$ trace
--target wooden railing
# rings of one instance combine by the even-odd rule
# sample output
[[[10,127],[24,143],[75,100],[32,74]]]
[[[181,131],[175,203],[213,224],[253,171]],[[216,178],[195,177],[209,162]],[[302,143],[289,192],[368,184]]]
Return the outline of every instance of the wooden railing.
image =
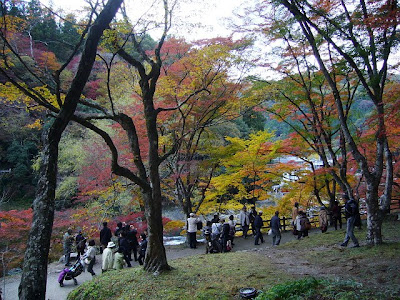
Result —
[[[292,230],[292,219],[293,218],[284,216],[280,218],[280,222],[282,230],[283,231],[288,231]],[[390,207],[390,213],[395,212],[400,212],[400,198],[395,198],[394,200],[393,198]],[[319,219],[318,215],[314,215],[310,217],[309,218],[310,222],[313,228],[314,226],[315,228],[319,226]],[[269,229],[270,227],[270,219],[266,220],[263,220],[263,225],[262,229]],[[346,221],[345,218],[344,210],[342,210],[341,216],[343,225]],[[240,224],[236,224],[236,231],[242,231]],[[361,217],[361,219],[365,219],[366,217],[366,213],[360,213]],[[329,214],[328,212],[328,216],[329,218]]]
[[[280,218],[281,230],[284,231],[288,231],[292,230],[292,219],[293,218],[284,216]],[[310,218],[310,222],[312,226],[312,227],[316,227],[319,225],[318,216],[313,216]],[[262,229],[270,229],[270,219],[266,220],[263,220],[263,224]],[[236,227],[236,231],[242,231],[241,225],[237,223]],[[250,229],[251,231],[251,226]]]

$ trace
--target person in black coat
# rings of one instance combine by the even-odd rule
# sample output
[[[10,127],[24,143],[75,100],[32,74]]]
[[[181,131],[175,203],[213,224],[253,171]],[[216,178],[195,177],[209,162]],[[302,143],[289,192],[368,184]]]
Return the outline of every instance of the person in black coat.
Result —
[[[141,235],[142,241],[140,243],[140,247],[138,261],[140,265],[143,265],[143,259],[145,258],[145,254],[147,249],[147,238],[145,234],[143,232]]]
[[[252,206],[250,211],[249,214],[249,218],[251,226],[251,228],[253,236],[257,235],[256,234],[256,231],[254,223],[255,219],[257,216],[257,212],[255,206]]]
[[[259,245],[259,240],[261,240],[261,243],[264,243],[263,234],[262,236],[261,229],[263,225],[263,222],[261,216],[262,216],[262,212],[261,210],[255,218],[254,223],[254,227],[256,232],[255,241],[255,245]]]
[[[271,219],[270,224],[270,229],[271,227],[273,245],[276,246],[277,246],[280,244],[281,236],[280,230],[281,228],[279,215],[279,211],[276,211],[274,215]]]
[[[83,235],[81,230],[80,229],[76,237],[75,238],[76,247],[77,251],[79,257],[83,255],[85,251],[86,245],[86,239]]]
[[[118,222],[117,225],[116,230],[115,228],[114,234],[116,237],[120,237],[121,232],[124,230],[122,222]]]
[[[126,232],[122,230],[120,233],[120,236],[118,240],[119,247],[123,249],[124,258],[127,264],[127,267],[131,267],[131,262],[130,264],[131,259],[129,258],[131,250],[130,244],[127,238],[127,236]]]
[[[222,245],[223,246],[222,250],[223,252],[227,252],[228,251],[227,246],[228,240],[230,240],[230,227],[229,223],[226,223],[224,219],[221,219],[222,229],[221,235]]]
[[[210,221],[213,223],[219,223],[220,221],[219,214],[214,214],[213,219]]]
[[[100,232],[100,244],[103,246],[100,248],[101,254],[103,249],[107,248],[108,243],[111,241],[112,234],[110,228],[107,227],[108,223],[107,222],[103,222],[103,228]]]
[[[130,246],[134,256],[134,260],[137,261],[137,251],[138,247],[137,232],[136,228],[131,223],[130,228],[130,229],[127,234],[127,238],[129,242]],[[130,252],[129,257],[131,260],[131,254]]]

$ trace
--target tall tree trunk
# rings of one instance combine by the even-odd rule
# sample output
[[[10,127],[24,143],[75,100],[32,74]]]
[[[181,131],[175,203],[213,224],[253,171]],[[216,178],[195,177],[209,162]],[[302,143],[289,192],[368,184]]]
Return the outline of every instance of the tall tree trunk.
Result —
[[[163,242],[163,232],[161,198],[161,189],[153,187],[152,191],[144,193],[145,202],[146,210],[145,208],[146,213],[148,228],[148,246],[146,251],[146,255],[144,263],[144,270],[152,272],[159,272],[163,271],[170,270],[170,266],[168,265],[166,255],[165,248]]]
[[[44,300],[46,295],[47,269],[48,256],[54,216],[55,203],[54,199],[56,186],[58,151],[58,146],[62,134],[75,112],[78,101],[91,72],[97,50],[97,46],[103,32],[108,26],[115,15],[123,0],[109,0],[109,1],[94,23],[89,32],[75,78],[72,82],[64,103],[59,113],[48,131],[43,144],[42,166],[36,195],[33,206],[34,210],[33,221],[27,244],[23,267],[23,271],[19,288],[19,298],[26,300]]]
[[[139,82],[140,87],[146,126],[147,137],[149,146],[148,157],[148,172],[141,172],[138,184],[141,186],[145,204],[145,211],[147,219],[149,240],[144,263],[144,270],[157,273],[166,270],[170,270],[167,260],[163,240],[162,207],[161,185],[159,171],[159,166],[162,160],[159,155],[159,143],[158,136],[157,117],[160,110],[156,110],[153,101],[157,83],[160,73],[162,62],[160,52],[166,38],[169,27],[170,13],[167,0],[163,0],[164,8],[164,31],[155,50],[155,56],[150,59],[142,48],[141,43],[136,40],[136,36],[132,33],[131,37],[136,50],[143,56],[142,58],[150,64],[147,65],[135,59],[122,48],[119,49],[117,53],[132,66],[138,71],[140,79]],[[132,152],[141,160],[140,149],[136,149],[138,150]],[[144,166],[142,162],[138,163],[145,170]],[[149,65],[151,66],[149,71]]]
[[[382,244],[382,224],[384,215],[379,206],[378,200],[378,196],[379,180],[374,184],[369,184],[368,182],[367,189],[366,201],[367,213],[367,244],[372,245],[377,245]]]
[[[62,130],[56,130],[52,127],[48,133],[43,137],[42,167],[41,167],[37,190],[37,194],[33,204],[34,213],[32,225],[28,240],[23,267],[23,271],[19,288],[19,299],[45,299],[47,276],[47,270],[48,256],[54,216],[54,199],[56,186],[58,150],[58,144],[61,136]]]
[[[149,159],[149,171],[151,186],[151,191],[144,194],[147,215],[149,240],[144,265],[144,270],[152,272],[158,272],[170,270],[170,266],[168,265],[163,240],[162,208],[162,203],[161,186],[159,174],[158,138],[158,134],[156,124],[156,118],[148,118],[147,130],[150,142]]]

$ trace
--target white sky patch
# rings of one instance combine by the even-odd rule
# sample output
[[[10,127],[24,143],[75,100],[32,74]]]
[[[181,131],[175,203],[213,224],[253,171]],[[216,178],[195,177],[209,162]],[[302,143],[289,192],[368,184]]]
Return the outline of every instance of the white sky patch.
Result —
[[[242,0],[204,0],[200,1],[184,0],[180,0],[177,7],[174,9],[172,23],[172,27],[169,34],[179,37],[183,37],[190,41],[201,39],[218,37],[219,36],[226,37],[232,34],[232,30],[228,28],[228,23],[227,19],[233,17],[233,10],[243,2]],[[148,20],[152,18],[156,21],[161,22],[163,18],[162,1],[156,0],[151,1],[147,0],[126,0],[125,3],[131,21],[134,22],[140,17]],[[40,0],[45,6],[50,6],[57,11],[62,9],[64,13],[71,12],[79,15],[79,11],[83,9],[84,6],[88,6],[85,0]],[[148,9],[152,3],[156,3],[156,8]]]

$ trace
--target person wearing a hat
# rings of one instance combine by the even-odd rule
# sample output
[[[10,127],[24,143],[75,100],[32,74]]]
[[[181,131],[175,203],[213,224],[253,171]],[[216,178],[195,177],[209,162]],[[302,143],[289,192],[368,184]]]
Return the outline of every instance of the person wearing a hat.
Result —
[[[328,225],[328,219],[327,212],[324,206],[322,206],[320,207],[319,218],[319,222],[320,228],[323,234],[324,233],[327,231]]]
[[[196,248],[197,241],[196,238],[197,227],[197,223],[201,221],[199,219],[194,213],[190,213],[189,217],[187,220],[187,228],[189,244],[190,248]]]
[[[261,232],[261,229],[263,225],[263,222],[261,217],[262,215],[262,211],[259,211],[258,215],[255,218],[254,223],[254,227],[256,232],[255,241],[255,245],[259,245],[259,240],[261,240],[261,243],[264,243],[264,239]]]
[[[113,250],[116,246],[114,242],[110,241],[109,243],[108,241],[107,248],[103,251],[102,256],[102,271],[103,273],[109,270],[111,270],[113,269],[114,259],[114,255]]]

